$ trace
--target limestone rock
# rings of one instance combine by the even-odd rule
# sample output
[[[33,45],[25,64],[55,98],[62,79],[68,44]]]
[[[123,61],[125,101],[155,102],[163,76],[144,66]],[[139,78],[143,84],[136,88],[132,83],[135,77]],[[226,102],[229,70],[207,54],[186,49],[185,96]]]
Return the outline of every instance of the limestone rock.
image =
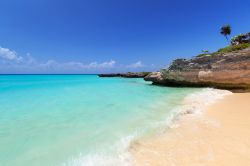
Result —
[[[154,72],[143,78],[147,81],[151,81],[155,84],[170,86],[181,86],[204,87],[213,87],[222,89],[226,89],[234,91],[250,91],[250,48],[246,48],[246,49],[229,53],[200,57],[196,57],[188,60],[184,59],[177,59],[170,65],[168,69],[164,69],[159,72]]]

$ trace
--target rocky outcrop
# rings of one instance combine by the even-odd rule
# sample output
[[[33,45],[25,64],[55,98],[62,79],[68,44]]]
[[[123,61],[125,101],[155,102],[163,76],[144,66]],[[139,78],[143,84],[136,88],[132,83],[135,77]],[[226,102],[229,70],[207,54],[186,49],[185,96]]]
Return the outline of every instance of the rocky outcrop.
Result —
[[[127,73],[120,73],[106,74],[100,74],[97,76],[102,77],[117,77],[132,78],[143,78],[149,74],[151,72],[129,72]]]
[[[205,56],[201,57],[196,57],[188,60],[184,59],[177,59],[170,65],[168,69],[163,69],[159,72],[154,72],[143,78],[147,81],[151,81],[155,84],[170,86],[181,86],[204,87],[213,87],[222,89],[226,89],[234,91],[250,91],[250,48],[246,49],[229,53],[210,55]]]

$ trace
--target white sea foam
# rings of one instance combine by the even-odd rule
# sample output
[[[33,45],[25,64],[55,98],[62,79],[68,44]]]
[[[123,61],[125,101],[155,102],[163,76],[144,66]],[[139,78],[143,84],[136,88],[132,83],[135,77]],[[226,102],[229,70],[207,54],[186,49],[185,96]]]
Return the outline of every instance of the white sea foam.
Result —
[[[138,138],[139,134],[138,133],[123,138],[116,143],[106,151],[101,151],[97,153],[93,154],[81,154],[77,157],[71,159],[62,165],[65,166],[129,166],[133,165],[133,158],[128,150],[132,142]],[[170,111],[165,120],[160,122],[156,122],[149,124],[148,128],[156,129],[164,126],[174,127],[175,123],[172,122],[178,115],[183,114],[201,114],[205,107],[215,102],[219,99],[222,99],[224,96],[232,94],[231,92],[224,90],[219,90],[210,88],[206,88],[198,92],[195,92],[186,96],[181,106],[177,106]],[[115,153],[108,153],[111,148],[113,152],[115,151]],[[140,134],[144,133],[141,130]]]
[[[116,143],[107,151],[101,151],[97,153],[93,154],[88,154],[86,155],[80,154],[78,157],[70,159],[70,160],[63,164],[63,166],[131,166],[133,162],[133,159],[131,155],[128,151],[128,149],[132,141],[135,140],[136,134],[135,135],[131,135],[123,138]],[[112,153],[112,154],[108,152],[110,149],[111,151],[115,150],[115,153]]]
[[[228,95],[232,95],[232,92],[226,90],[222,90],[210,88],[205,88],[200,91],[195,92],[186,96],[181,104],[181,105],[175,107],[170,110],[163,121],[153,122],[153,123],[149,125],[153,128],[163,129],[167,127],[172,128],[177,127],[179,123],[175,123],[174,120],[175,119],[179,117],[179,115],[189,114],[200,115],[206,107],[212,104]],[[160,133],[166,130],[158,130]]]
[[[194,93],[187,96],[184,100],[183,105],[180,111],[183,113],[195,113],[200,114],[205,108],[206,107],[214,103],[219,99],[221,99],[227,95],[233,94],[232,93],[232,92],[225,90],[221,90],[209,88],[206,88],[199,92]]]
[[[158,125],[166,126],[170,128],[173,128],[178,127],[178,123],[175,123],[174,120],[175,119],[179,117],[179,115],[191,114],[196,115],[201,115],[207,106],[208,106],[214,103],[219,100],[224,98],[225,96],[230,95],[233,93],[231,92],[226,90],[222,90],[210,88],[206,88],[188,95],[183,99],[182,105],[178,106],[171,111],[170,115],[168,115],[164,121],[165,122],[160,122]]]

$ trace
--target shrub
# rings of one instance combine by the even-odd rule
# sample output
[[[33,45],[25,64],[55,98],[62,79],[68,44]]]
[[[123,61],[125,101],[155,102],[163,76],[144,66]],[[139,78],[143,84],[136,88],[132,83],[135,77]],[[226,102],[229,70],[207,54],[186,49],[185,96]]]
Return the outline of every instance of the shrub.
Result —
[[[240,34],[235,36],[231,38],[231,44],[233,45],[237,45],[243,43],[250,43],[250,33],[245,33],[247,34]]]
[[[219,49],[217,52],[214,53],[226,53],[230,52],[244,49],[250,47],[250,43],[241,43],[243,44],[235,45],[231,45],[224,48]]]
[[[209,56],[211,54],[200,54],[198,55],[196,56],[198,57]]]

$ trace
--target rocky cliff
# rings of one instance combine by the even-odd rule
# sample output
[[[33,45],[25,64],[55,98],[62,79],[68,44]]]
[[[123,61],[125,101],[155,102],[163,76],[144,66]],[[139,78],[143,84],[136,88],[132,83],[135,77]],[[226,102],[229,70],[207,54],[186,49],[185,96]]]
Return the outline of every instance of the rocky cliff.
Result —
[[[147,81],[151,81],[155,84],[170,86],[181,86],[204,87],[213,87],[222,89],[226,89],[234,91],[250,91],[250,47],[245,49],[228,53],[209,55],[200,57],[196,57],[188,60],[184,59],[177,59],[170,65],[168,69],[163,69],[159,72],[154,72],[148,75],[144,79]]]

